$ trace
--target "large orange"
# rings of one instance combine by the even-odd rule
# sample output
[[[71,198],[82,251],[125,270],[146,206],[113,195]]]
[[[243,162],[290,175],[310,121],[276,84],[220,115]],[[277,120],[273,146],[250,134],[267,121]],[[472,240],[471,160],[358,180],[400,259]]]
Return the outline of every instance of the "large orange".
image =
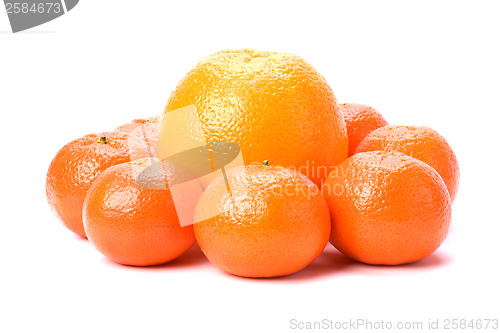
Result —
[[[155,265],[165,263],[178,257],[186,251],[195,243],[195,239],[192,225],[181,227],[177,214],[175,205],[160,162],[152,159],[143,159],[110,167],[100,174],[91,186],[86,197],[83,212],[85,231],[92,244],[103,254],[110,259],[121,264],[140,266]],[[190,210],[192,214],[198,198],[201,194],[201,187],[196,183],[191,183],[191,188],[180,194],[191,198],[185,198],[191,205]],[[138,181],[142,177],[144,182]]]
[[[268,159],[271,164],[290,167],[309,176],[318,186],[327,175],[330,168],[347,158],[348,147],[347,134],[342,113],[332,90],[325,79],[309,64],[298,56],[288,53],[259,51],[250,49],[221,51],[201,60],[180,82],[171,95],[164,111],[169,112],[186,106],[195,105],[207,140],[211,142],[231,142],[239,145],[246,165]],[[165,155],[164,143],[161,139],[167,125],[162,121],[160,125],[160,155]],[[190,124],[195,119],[187,119],[186,129],[193,128]]]
[[[140,138],[144,141],[150,146],[152,150],[151,155],[155,157],[158,153],[158,149],[157,145],[159,132],[159,116],[155,116],[157,117],[153,117],[136,119],[129,123],[122,125],[115,129],[115,131],[121,131],[133,134]]]
[[[330,231],[329,212],[325,201],[316,185],[302,174],[279,166],[254,165],[234,168],[228,172],[228,182],[231,186],[229,193],[223,177],[216,178],[207,188],[201,197],[195,211],[195,220],[204,220],[194,224],[196,238],[200,247],[210,261],[219,268],[228,273],[245,277],[276,277],[294,273],[304,268],[320,254],[328,242]],[[204,219],[205,215],[212,218]]]
[[[99,173],[111,166],[140,158],[149,156],[150,149],[145,142],[133,135],[122,132],[105,132],[103,133],[91,134],[72,141],[59,150],[49,166],[46,181],[46,192],[49,205],[65,226],[78,235],[86,237],[82,221],[82,208],[85,196],[92,183]]]
[[[366,136],[357,147],[356,152],[361,152],[379,150],[391,152],[400,152],[418,159],[426,163],[435,169],[443,179],[448,189],[452,203],[454,200],[458,191],[459,179],[459,167],[457,159],[446,139],[433,129],[422,126],[401,126],[391,125],[375,130]]]
[[[400,153],[389,153],[374,151],[355,154],[337,166],[327,178],[322,189],[330,209],[332,225],[331,242],[337,249],[352,259],[370,264],[394,265],[415,262],[431,254],[441,245],[448,233],[451,217],[451,202],[445,184],[437,172],[428,165],[416,159]]]
[[[349,157],[353,154],[357,146],[366,135],[378,128],[388,125],[388,123],[380,113],[372,107],[366,105],[353,103],[343,103],[341,106],[346,124],[349,143]]]

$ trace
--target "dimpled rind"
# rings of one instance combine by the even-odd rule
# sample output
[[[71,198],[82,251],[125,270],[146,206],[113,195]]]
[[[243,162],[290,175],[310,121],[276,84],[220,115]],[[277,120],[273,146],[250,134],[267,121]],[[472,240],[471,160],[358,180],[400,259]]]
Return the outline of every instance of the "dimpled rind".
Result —
[[[349,156],[353,155],[356,148],[363,138],[371,132],[378,128],[383,127],[388,125],[388,123],[382,115],[376,110],[373,107],[361,104],[351,103],[344,103],[340,105],[344,115],[344,119],[346,123],[349,143]]]
[[[216,215],[194,225],[196,238],[200,247],[210,261],[219,268],[231,274],[247,277],[268,277],[288,275],[301,270],[309,264],[322,252],[328,241],[330,230],[330,221],[327,205],[316,185],[302,174],[279,166],[246,166],[231,169],[228,173],[228,179],[232,185],[230,194],[226,190],[226,185],[222,177],[216,178],[207,188],[200,199],[195,211],[195,218],[209,214]]]
[[[330,242],[340,251],[352,259],[370,264],[393,265],[415,262],[433,253],[441,244],[447,236],[451,219],[451,202],[444,182],[435,170],[421,161],[400,153],[388,153],[377,151],[354,154],[335,168],[326,180],[322,190],[330,210],[332,226]]]
[[[452,149],[444,137],[434,130],[428,127],[422,126],[404,126],[390,125],[375,130],[366,136],[357,147],[356,152],[362,152],[378,150],[390,152],[398,152],[403,153],[424,162],[434,168],[444,180],[452,202],[455,200],[458,191],[460,174],[458,161]]]
[[[46,180],[46,192],[49,205],[53,211],[66,227],[82,237],[86,237],[82,221],[82,208],[86,193],[99,173],[111,166],[122,163],[128,162],[134,159],[149,156],[151,150],[146,143],[131,134],[120,132],[104,132],[102,133],[90,134],[78,139],[74,140],[67,144],[56,154],[49,167]],[[106,137],[106,143],[97,142],[102,137]]]
[[[149,188],[139,186],[136,181],[137,175],[144,173],[154,160],[157,164],[159,160],[145,159],[145,161],[124,163],[109,168],[102,172],[93,183],[86,196],[83,208],[84,227],[89,240],[103,255],[120,264],[139,266],[145,266],[162,264],[170,261],[178,257],[190,248],[195,242],[192,224],[181,228],[178,218],[175,205],[162,168],[158,168],[155,172],[148,173],[147,178]],[[184,199],[192,205],[191,209],[193,213],[196,200],[201,194],[201,189],[197,183],[191,183],[189,191],[178,192],[179,199],[183,200],[182,196],[192,196]],[[169,166],[164,163],[164,169]]]
[[[204,128],[207,141],[214,142],[230,142],[238,144],[241,148],[246,165],[269,159],[271,164],[290,167],[309,176],[318,186],[328,174],[326,170],[347,158],[348,144],[345,123],[337,101],[328,83],[315,69],[301,58],[292,54],[243,49],[221,51],[201,60],[181,81],[167,102],[165,113],[194,104]],[[160,141],[162,129],[166,124],[160,124]]]
[[[159,124],[159,115],[154,117],[136,119],[129,123],[122,125],[115,129],[115,131],[120,131],[132,134],[136,136],[147,143],[151,147],[152,151],[152,155],[158,156],[158,146]]]

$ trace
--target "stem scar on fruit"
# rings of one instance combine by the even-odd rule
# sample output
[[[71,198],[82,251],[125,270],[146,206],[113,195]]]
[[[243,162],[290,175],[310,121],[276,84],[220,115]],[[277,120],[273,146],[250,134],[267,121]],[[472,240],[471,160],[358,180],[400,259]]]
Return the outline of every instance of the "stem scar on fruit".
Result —
[[[108,142],[106,137],[104,136],[99,138],[98,137],[97,142],[103,144],[107,144]]]
[[[262,164],[262,166],[270,166],[269,161],[268,160],[264,160]]]

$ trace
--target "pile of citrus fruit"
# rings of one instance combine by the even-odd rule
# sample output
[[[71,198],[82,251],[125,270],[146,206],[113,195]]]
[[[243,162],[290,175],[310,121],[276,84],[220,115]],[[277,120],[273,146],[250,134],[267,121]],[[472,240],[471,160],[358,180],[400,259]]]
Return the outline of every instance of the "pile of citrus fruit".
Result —
[[[432,254],[446,238],[451,220],[451,206],[456,196],[459,182],[459,169],[456,157],[446,140],[437,132],[427,127],[390,125],[374,107],[358,104],[339,104],[326,80],[311,65],[293,54],[242,49],[221,51],[201,60],[181,81],[171,95],[162,116],[136,120],[109,132],[88,135],[66,144],[55,156],[48,170],[46,188],[49,205],[67,228],[90,241],[105,256],[121,264],[139,266],[164,264],[180,256],[197,242],[208,260],[223,271],[242,277],[271,277],[291,274],[306,267],[320,255],[329,241],[341,252],[353,260],[374,265],[397,265],[418,261]],[[179,196],[169,179],[177,172],[174,164],[163,156],[169,113],[191,105],[195,105],[195,116],[186,116],[179,128],[189,136],[196,122],[201,123],[207,144],[228,142],[238,146],[245,165],[230,168],[212,180],[189,182]],[[179,202],[183,202],[183,215],[190,223],[180,222]]]

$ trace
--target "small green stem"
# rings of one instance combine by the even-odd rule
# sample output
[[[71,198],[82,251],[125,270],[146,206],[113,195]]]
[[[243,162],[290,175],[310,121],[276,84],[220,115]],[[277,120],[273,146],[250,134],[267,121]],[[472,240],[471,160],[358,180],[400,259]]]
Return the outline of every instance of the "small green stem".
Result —
[[[262,166],[270,166],[269,161],[268,160],[264,160],[262,164]]]
[[[98,137],[97,142],[103,144],[107,144],[108,142],[107,138],[104,136],[99,138]]]

